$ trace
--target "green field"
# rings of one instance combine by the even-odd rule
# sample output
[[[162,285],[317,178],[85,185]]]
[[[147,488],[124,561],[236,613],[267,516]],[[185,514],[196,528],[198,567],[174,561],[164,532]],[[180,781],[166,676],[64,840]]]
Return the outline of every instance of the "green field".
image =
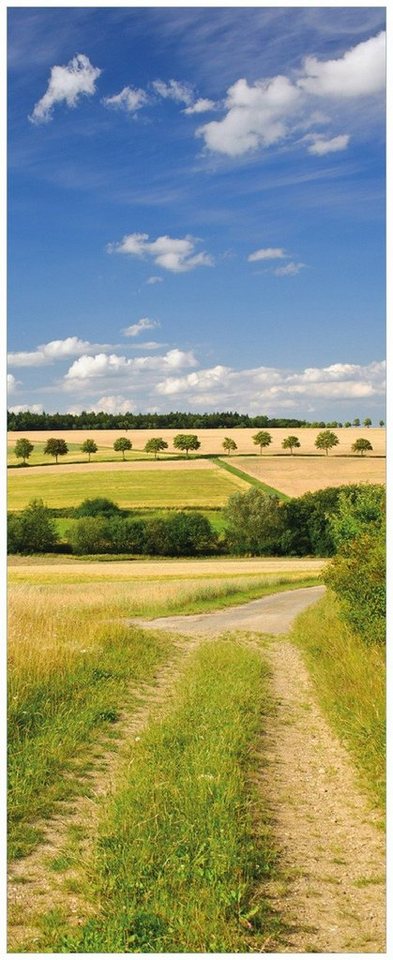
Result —
[[[8,483],[8,505],[10,510],[22,510],[33,498],[42,498],[49,507],[58,508],[75,506],[87,497],[108,497],[123,507],[222,507],[230,495],[240,489],[247,489],[248,485],[243,481],[216,468],[201,470],[164,469],[160,468],[140,471],[126,469],[124,474],[120,471],[95,471],[93,462],[88,473],[84,470],[69,473],[62,471],[55,476],[53,470],[48,475],[34,471],[21,473],[16,470],[11,472]]]
[[[40,466],[53,464],[55,461],[54,457],[44,453],[45,442],[34,441],[34,449],[28,460],[28,466]],[[67,441],[68,450],[67,454],[59,458],[59,463],[83,463],[88,462],[88,455],[81,452],[81,444]],[[91,455],[91,463],[107,461],[108,462],[118,462],[122,460],[122,453],[116,453],[109,446],[98,446],[97,453]],[[152,455],[145,453],[143,449],[134,449],[130,451],[126,451],[126,459],[130,461],[137,460],[153,460]],[[15,456],[15,444],[8,444],[7,451],[7,465],[11,467],[22,466],[24,465],[21,459]]]

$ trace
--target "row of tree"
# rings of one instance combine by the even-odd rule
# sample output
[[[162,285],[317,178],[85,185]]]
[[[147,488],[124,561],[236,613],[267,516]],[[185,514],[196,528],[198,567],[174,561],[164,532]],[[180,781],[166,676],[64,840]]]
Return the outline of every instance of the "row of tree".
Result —
[[[200,448],[201,444],[196,435],[188,434],[180,434],[174,437],[173,444],[175,449],[184,452],[189,456],[189,451],[196,451]],[[44,449],[44,454],[53,456],[58,464],[58,457],[66,455],[69,449],[67,443],[62,438],[49,438]],[[328,454],[330,449],[340,443],[337,436],[329,430],[319,432],[314,445]],[[26,438],[18,438],[14,447],[15,456],[26,465],[29,458],[34,449],[34,445]],[[146,453],[153,453],[156,460],[160,452],[168,449],[168,443],[161,437],[152,437],[146,443],[144,449]],[[253,442],[260,448],[260,453],[272,443],[272,435],[265,431],[259,431],[253,438]],[[123,461],[126,453],[132,449],[132,443],[128,437],[118,437],[113,444],[114,452],[122,452]],[[371,443],[367,438],[358,438],[352,445],[351,450],[362,455],[373,450]],[[297,436],[291,435],[282,440],[282,449],[289,450],[291,455],[302,446]],[[80,447],[81,452],[86,453],[90,462],[92,454],[98,452],[98,447],[94,439],[88,437]],[[231,437],[225,437],[222,445],[225,451],[229,455],[237,450],[237,444]]]
[[[231,428],[244,427],[267,428],[271,427],[292,428],[306,427],[329,428],[360,426],[360,418],[342,423],[334,420],[330,422],[318,421],[310,422],[302,419],[280,418],[270,418],[266,415],[252,416],[230,411],[198,414],[178,411],[165,414],[147,413],[110,414],[103,411],[99,412],[84,411],[80,414],[60,413],[51,414],[44,412],[40,414],[28,410],[17,413],[7,411],[7,428],[11,431],[41,430],[100,429],[162,429],[167,428],[178,429]],[[368,417],[363,420],[363,426],[372,426],[372,420]],[[383,426],[385,421],[380,420],[378,425]]]

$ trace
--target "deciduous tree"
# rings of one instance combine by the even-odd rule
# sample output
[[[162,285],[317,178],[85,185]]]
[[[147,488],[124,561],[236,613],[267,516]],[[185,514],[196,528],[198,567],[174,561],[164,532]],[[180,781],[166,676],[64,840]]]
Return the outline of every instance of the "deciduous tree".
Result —
[[[260,431],[252,437],[253,441],[260,449],[260,453],[262,456],[262,449],[270,445],[272,441],[271,435],[266,431]]]
[[[229,437],[225,437],[223,442],[222,445],[227,454],[229,454],[234,451],[237,450],[237,445],[235,441],[231,438]]]
[[[300,448],[301,445],[299,439],[295,436],[291,435],[283,439],[282,444],[283,449],[289,449],[292,456],[294,448]]]
[[[360,453],[362,457],[366,451],[367,452],[374,450],[369,440],[365,438],[358,438],[352,445],[351,449],[355,453]]]
[[[94,440],[89,438],[83,442],[81,447],[81,451],[88,454],[88,459],[90,463],[91,455],[97,452],[98,448]]]
[[[328,455],[330,449],[339,444],[339,439],[331,430],[320,431],[315,441],[315,445],[317,448],[325,451],[326,455]]]
[[[24,465],[25,465],[31,454],[34,448],[34,446],[28,439],[24,438],[18,438],[14,450],[16,457],[22,459]]]
[[[147,442],[145,446],[145,452],[150,453],[154,453],[154,458],[157,459],[159,452],[168,448],[168,443],[162,438],[150,438]]]
[[[173,444],[175,448],[186,452],[186,455],[188,458],[190,450],[195,451],[199,449],[201,445],[197,435],[179,434],[174,437]]]
[[[66,455],[68,452],[68,447],[64,439],[54,438],[49,438],[44,449],[44,454],[54,456],[57,464],[58,462],[58,457]]]
[[[125,452],[132,449],[132,442],[128,438],[124,437],[119,437],[114,441],[113,447],[116,452],[122,452],[122,458],[124,462],[125,458]]]

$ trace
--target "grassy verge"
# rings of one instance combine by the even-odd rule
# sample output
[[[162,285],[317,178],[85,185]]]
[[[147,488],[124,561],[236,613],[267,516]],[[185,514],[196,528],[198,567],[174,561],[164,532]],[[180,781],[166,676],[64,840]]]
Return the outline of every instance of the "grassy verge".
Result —
[[[141,740],[134,744],[122,781],[104,819],[94,860],[95,879],[91,889],[92,902],[100,904],[99,913],[78,930],[61,927],[61,916],[45,918],[51,936],[50,949],[58,952],[95,953],[150,952],[238,952],[256,950],[272,929],[273,921],[260,897],[254,902],[256,884],[272,871],[274,858],[266,840],[266,826],[262,825],[257,837],[254,822],[257,801],[248,780],[261,713],[266,707],[266,670],[258,653],[229,640],[203,644],[193,658],[177,687],[173,710],[164,720],[151,722]]]
[[[290,498],[288,495],[264,483],[257,478],[218,458],[214,457],[212,459],[215,464],[225,470],[250,484],[260,489],[265,493],[276,496],[282,500],[289,500]]]
[[[69,798],[80,789],[80,776],[90,759],[88,746],[116,735],[116,724],[125,705],[130,709],[137,703],[136,695],[130,692],[130,682],[152,681],[158,665],[169,655],[170,643],[169,638],[150,635],[117,624],[111,625],[92,619],[87,608],[83,612],[68,610],[68,617],[52,608],[49,596],[30,598],[30,603],[23,603],[24,594],[11,615],[9,682],[9,837],[11,858],[26,855],[40,838],[38,819],[49,815],[56,800]]]
[[[383,809],[385,802],[385,669],[384,650],[378,645],[367,645],[347,628],[338,615],[338,606],[333,596],[329,594],[316,605],[305,611],[296,621],[293,638],[303,652],[321,703],[335,727],[338,734],[353,756],[361,779],[374,803]]]
[[[212,611],[245,603],[284,591],[314,586],[320,583],[320,577],[307,577],[295,579],[286,576],[241,583],[225,583],[221,585],[208,585],[200,588],[197,595],[191,599],[189,595],[179,593],[173,603],[166,605],[166,612],[172,614],[192,614]],[[159,616],[158,608],[149,610],[149,615]]]

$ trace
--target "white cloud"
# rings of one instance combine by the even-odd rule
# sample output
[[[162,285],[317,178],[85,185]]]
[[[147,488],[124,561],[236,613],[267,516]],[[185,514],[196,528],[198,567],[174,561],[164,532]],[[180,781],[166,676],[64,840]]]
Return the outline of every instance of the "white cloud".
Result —
[[[236,370],[220,365],[212,368],[202,369],[180,377],[168,377],[158,382],[156,392],[162,396],[180,396],[190,407],[199,405],[209,396],[209,405],[214,408],[217,404],[245,409],[272,412],[278,409],[298,408],[301,399],[303,409],[307,408],[307,402],[321,400],[326,410],[326,401],[360,400],[383,397],[385,388],[385,362],[374,362],[366,366],[344,363],[339,363],[320,368],[307,368],[302,371],[285,370],[278,368],[261,367],[248,370]]]
[[[280,259],[284,258],[288,256],[282,248],[262,248],[250,254],[247,258],[249,262],[257,262],[263,260]]]
[[[152,276],[147,279],[146,283],[149,285],[155,285],[155,284],[163,282],[163,278],[160,276]]]
[[[69,107],[75,107],[81,95],[92,95],[96,92],[95,81],[101,75],[101,70],[93,66],[86,55],[78,54],[65,66],[52,66],[47,90],[43,97],[35,104],[30,120],[35,123],[41,123],[51,121],[55,104],[65,101]]]
[[[346,149],[350,139],[350,135],[339,135],[331,139],[328,139],[317,136],[312,144],[308,148],[309,153],[319,156],[323,156],[329,153],[341,151]]]
[[[137,336],[142,332],[149,329],[153,329],[159,327],[160,325],[159,321],[153,320],[146,317],[143,317],[136,323],[129,326],[122,331],[125,336],[133,337]]]
[[[260,146],[267,147],[283,139],[287,132],[287,116],[293,112],[301,98],[300,90],[287,78],[279,75],[270,80],[261,80],[251,85],[243,78],[235,82],[227,92],[226,104],[227,114],[222,120],[209,122],[198,129],[197,134],[203,137],[209,149],[235,157]]]
[[[215,102],[207,98],[200,98],[192,104],[184,109],[183,113],[187,115],[199,114],[213,110],[215,107]]]
[[[315,97],[322,97],[336,100],[333,114],[337,119],[337,99],[345,100],[373,95],[383,90],[385,82],[385,34],[381,33],[347,51],[340,59],[321,61],[312,56],[305,59],[301,75],[293,78],[281,75],[249,83],[245,78],[238,79],[228,90],[224,106],[226,114],[219,120],[211,121],[199,127],[196,134],[204,139],[205,145],[209,150],[231,157],[239,157],[260,147],[267,148],[290,138],[295,139],[299,129],[307,129],[315,121]],[[316,155],[345,149],[344,134],[327,138],[317,138],[315,148],[308,150]],[[328,118],[322,115],[322,122],[329,122]]]
[[[30,404],[26,405],[19,405],[11,406],[9,409],[10,412],[16,414],[26,412],[36,413],[39,414],[43,413],[43,406],[40,404]]]
[[[7,390],[8,394],[12,394],[20,383],[12,374],[7,374]]]
[[[166,235],[158,237],[156,240],[149,242],[149,234],[135,233],[127,235],[118,243],[112,243],[107,246],[108,253],[117,253],[140,257],[151,256],[156,264],[164,269],[177,273],[189,271],[198,266],[212,266],[214,261],[210,255],[205,252],[194,253],[197,240],[190,236],[180,239],[172,238]]]
[[[168,351],[165,355],[128,358],[114,354],[108,355],[103,353],[95,355],[83,355],[71,365],[64,378],[65,384],[93,380],[98,378],[126,376],[134,372],[146,370],[157,370],[161,372],[174,370],[197,365],[196,359],[192,351],[185,351],[175,348]]]
[[[291,261],[284,266],[275,268],[273,271],[274,275],[279,277],[286,276],[293,276],[299,273],[305,266],[305,264],[300,262],[296,263]]]
[[[127,86],[122,89],[120,93],[112,96],[103,98],[102,102],[106,107],[124,111],[131,114],[134,114],[149,102],[149,98],[145,91],[140,89]]]
[[[80,355],[98,346],[82,340],[74,336],[59,340],[55,340],[39,346],[33,351],[12,352],[8,354],[8,364],[12,366],[25,367],[33,367],[45,365],[68,357]],[[109,345],[99,345],[102,349],[107,346]]]
[[[111,395],[107,396],[104,396],[97,400],[96,404],[95,404],[88,409],[94,412],[99,412],[103,411],[107,413],[111,413],[115,414],[131,412],[135,409],[133,402],[121,395]]]
[[[342,58],[333,60],[321,61],[314,57],[307,57],[304,62],[304,70],[305,76],[298,80],[298,86],[311,95],[343,98],[364,96],[371,95],[383,90],[385,86],[385,60],[386,36],[384,31],[380,34],[365,41],[345,52]]]
[[[153,81],[152,85],[156,93],[161,97],[165,99],[170,99],[176,102],[183,103],[187,105],[191,104],[193,100],[193,89],[191,85],[172,79],[166,82],[159,80]]]

